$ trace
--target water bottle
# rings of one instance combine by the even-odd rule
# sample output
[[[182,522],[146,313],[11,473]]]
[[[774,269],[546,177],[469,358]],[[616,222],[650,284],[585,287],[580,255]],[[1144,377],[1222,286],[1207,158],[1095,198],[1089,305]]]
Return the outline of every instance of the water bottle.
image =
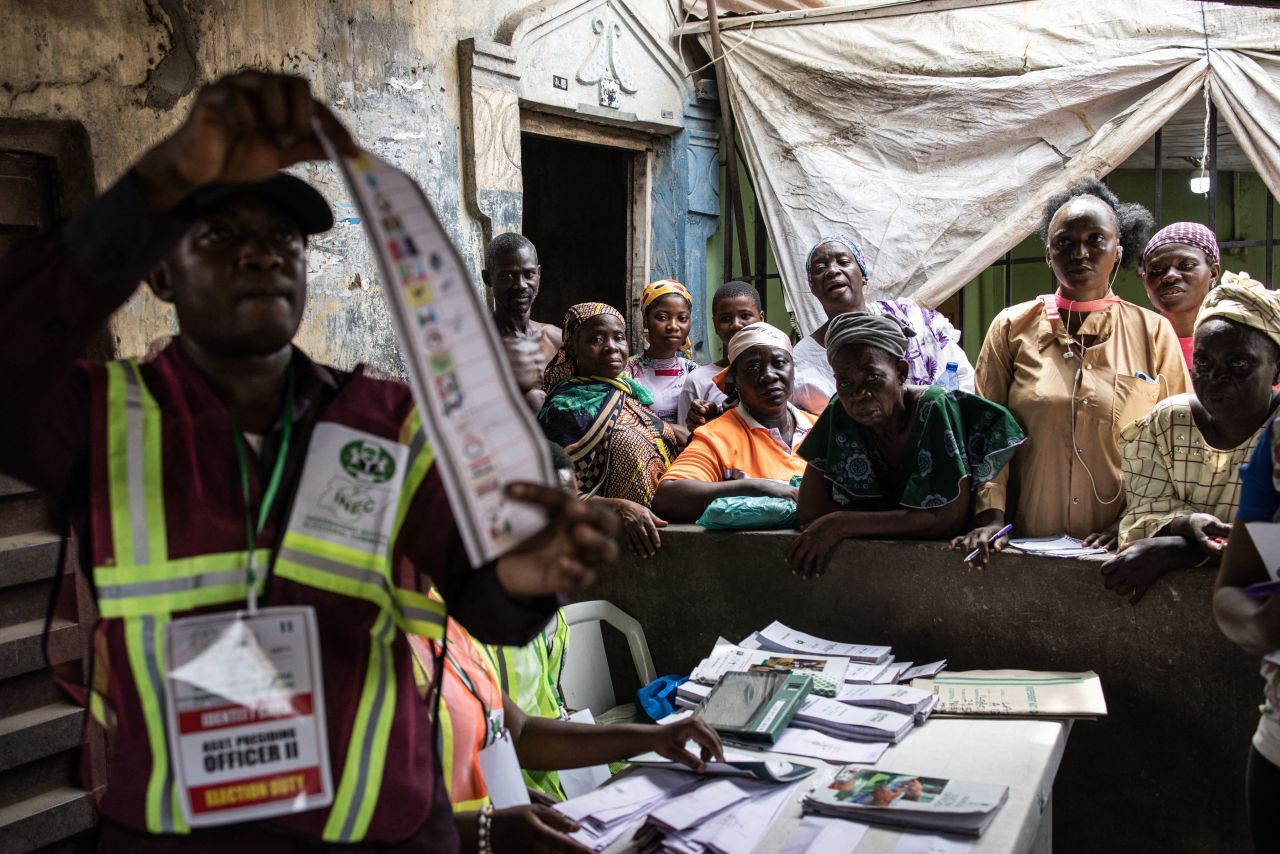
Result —
[[[947,391],[956,391],[960,388],[958,376],[958,363],[953,361],[947,363],[943,374],[938,377],[934,384]]]

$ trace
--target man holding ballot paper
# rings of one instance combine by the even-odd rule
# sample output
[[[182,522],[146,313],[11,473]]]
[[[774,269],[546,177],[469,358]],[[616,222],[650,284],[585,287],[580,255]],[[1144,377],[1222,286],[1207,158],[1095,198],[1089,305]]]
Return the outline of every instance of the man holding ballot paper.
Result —
[[[545,513],[545,527],[487,563],[468,558],[480,528],[487,544],[512,530],[489,491],[486,519],[456,499],[484,460],[452,458],[459,439],[434,405],[419,410],[408,387],[361,366],[349,373],[314,363],[291,343],[306,306],[306,237],[331,228],[334,218],[320,193],[278,169],[326,155],[317,127],[351,164],[365,156],[302,79],[245,71],[202,89],[183,124],[80,215],[6,258],[0,270],[0,348],[8,416],[0,421],[0,469],[61,501],[99,611],[86,704],[107,745],[105,779],[99,780],[100,850],[290,852],[347,844],[342,850],[454,851],[458,844],[429,726],[416,693],[406,633],[441,640],[447,612],[482,642],[521,644],[535,636],[567,594],[587,584],[616,553],[616,516],[543,483],[500,483],[507,497]],[[92,336],[143,280],[176,310],[181,334],[151,358],[102,365],[77,360]],[[418,323],[436,309],[429,297],[440,257],[431,252],[419,268]],[[464,406],[468,388],[447,387],[451,407]],[[403,237],[397,263],[416,258],[411,236]],[[513,389],[498,351],[491,374]],[[445,604],[424,595],[434,583]]]

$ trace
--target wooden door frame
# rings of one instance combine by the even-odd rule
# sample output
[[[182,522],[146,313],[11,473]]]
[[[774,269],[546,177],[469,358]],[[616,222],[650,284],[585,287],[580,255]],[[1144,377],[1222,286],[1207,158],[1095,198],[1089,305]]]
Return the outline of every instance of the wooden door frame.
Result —
[[[662,137],[626,128],[588,122],[538,110],[529,105],[520,104],[520,132],[556,140],[602,146],[629,154],[629,180],[626,229],[627,235],[628,273],[626,287],[626,305],[623,309],[628,328],[628,337],[632,353],[640,352],[643,323],[639,305],[643,290],[648,283],[651,248],[652,173],[656,146]]]

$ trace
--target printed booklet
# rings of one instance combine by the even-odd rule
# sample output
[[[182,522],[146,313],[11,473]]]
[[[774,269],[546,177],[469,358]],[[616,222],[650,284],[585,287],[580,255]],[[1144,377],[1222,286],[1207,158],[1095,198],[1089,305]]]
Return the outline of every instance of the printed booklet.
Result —
[[[803,801],[805,812],[903,828],[978,836],[988,827],[1008,797],[1008,787],[1002,785],[959,781],[847,765],[839,771],[831,783],[808,794]]]

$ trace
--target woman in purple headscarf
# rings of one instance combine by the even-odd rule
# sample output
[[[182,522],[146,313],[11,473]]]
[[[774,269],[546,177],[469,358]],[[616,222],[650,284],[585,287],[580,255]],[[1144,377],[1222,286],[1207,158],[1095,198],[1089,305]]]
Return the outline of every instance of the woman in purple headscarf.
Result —
[[[1140,257],[1140,271],[1149,299],[1156,310],[1168,320],[1176,332],[1186,364],[1190,368],[1192,362],[1193,338],[1196,317],[1207,294],[1217,283],[1220,272],[1220,254],[1215,235],[1205,225],[1189,222],[1177,222],[1163,228],[1150,239]]]
[[[974,392],[973,368],[960,345],[960,334],[944,316],[911,300],[901,298],[867,301],[863,290],[871,277],[860,245],[847,237],[822,237],[809,253],[805,267],[811,293],[818,299],[828,320],[849,311],[892,316],[916,332],[904,357],[908,365],[907,383],[928,387],[945,372],[948,362],[956,362],[960,390]],[[828,323],[823,324],[794,347],[794,384],[791,400],[797,406],[816,415],[821,414],[835,394],[836,386],[833,370],[827,358],[825,337]]]

